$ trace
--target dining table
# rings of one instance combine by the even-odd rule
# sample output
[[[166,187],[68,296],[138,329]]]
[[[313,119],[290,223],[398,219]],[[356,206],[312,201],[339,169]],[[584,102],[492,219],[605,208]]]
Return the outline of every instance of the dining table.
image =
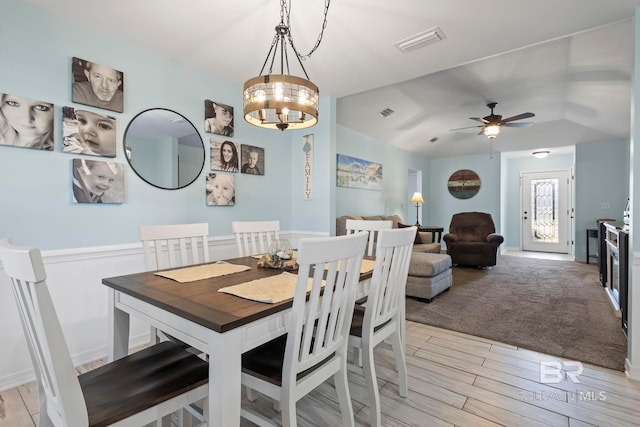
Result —
[[[292,304],[292,297],[270,303],[237,296],[224,291],[271,278],[284,272],[279,269],[258,267],[259,257],[248,256],[175,269],[169,272],[187,274],[209,268],[228,267],[220,263],[234,266],[235,271],[214,277],[198,276],[182,282],[162,275],[168,271],[149,271],[102,279],[102,283],[109,288],[109,319],[110,361],[126,356],[129,350],[129,334],[131,317],[138,318],[209,356],[209,387],[207,420],[209,426],[236,426],[240,425],[241,399],[241,357],[243,353],[287,332]],[[373,261],[363,262],[357,296],[365,296],[372,275]],[[371,264],[371,270],[366,266],[367,262]]]

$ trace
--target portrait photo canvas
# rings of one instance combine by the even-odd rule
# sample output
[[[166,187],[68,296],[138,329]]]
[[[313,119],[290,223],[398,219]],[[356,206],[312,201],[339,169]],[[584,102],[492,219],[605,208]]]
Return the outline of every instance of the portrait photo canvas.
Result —
[[[215,170],[235,173],[239,172],[240,162],[240,152],[238,146],[234,142],[226,140],[227,141],[211,140],[210,143],[210,154],[211,170]]]
[[[234,206],[236,194],[235,191],[235,175],[216,173],[210,173],[207,175],[206,186],[206,202],[208,206]]]
[[[0,145],[12,146],[50,151],[54,149],[54,104],[0,92]]]
[[[124,112],[124,73],[109,66],[74,57],[72,59],[72,101],[77,103],[91,106],[118,112]]]
[[[75,154],[82,154],[106,157],[116,157],[116,120],[114,117],[91,111],[65,106],[62,110],[63,152]]]
[[[204,104],[205,128],[205,132],[232,137],[234,136],[234,109],[232,106],[219,102],[205,99]]]
[[[125,200],[125,171],[124,164],[120,163],[97,160],[79,158],[72,160],[72,185],[73,199],[74,203],[105,204],[122,204]]]
[[[265,175],[265,152],[264,148],[243,144],[241,146],[241,154],[242,163],[241,172],[244,174],[261,175]]]

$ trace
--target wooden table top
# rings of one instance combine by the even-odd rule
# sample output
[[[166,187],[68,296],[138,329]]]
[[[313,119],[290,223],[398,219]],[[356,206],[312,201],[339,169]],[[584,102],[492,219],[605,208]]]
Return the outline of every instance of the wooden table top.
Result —
[[[182,283],[157,275],[152,271],[102,279],[103,284],[118,291],[134,297],[217,332],[223,333],[291,307],[292,299],[274,304],[262,303],[219,292],[220,288],[280,274],[283,270],[256,267],[258,259],[251,257],[243,257],[224,261],[234,264],[241,264],[251,267],[251,270],[186,283]],[[373,273],[369,272],[361,275],[361,281],[371,277]]]

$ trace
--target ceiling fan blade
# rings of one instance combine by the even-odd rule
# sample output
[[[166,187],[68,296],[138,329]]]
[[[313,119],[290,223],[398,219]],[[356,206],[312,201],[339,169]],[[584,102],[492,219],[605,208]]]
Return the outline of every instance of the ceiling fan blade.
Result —
[[[506,118],[502,120],[502,123],[506,123],[512,121],[517,120],[534,117],[536,115],[535,114],[528,112]]]
[[[484,118],[473,117],[469,118],[472,120],[476,120],[476,121],[486,124],[490,122]]]
[[[481,128],[485,126],[477,125],[479,126],[471,126],[459,128],[453,129],[448,130],[450,131],[455,131],[467,129],[476,128]]]
[[[534,124],[531,122],[523,122],[519,123],[506,123],[501,126],[510,127],[528,127]]]

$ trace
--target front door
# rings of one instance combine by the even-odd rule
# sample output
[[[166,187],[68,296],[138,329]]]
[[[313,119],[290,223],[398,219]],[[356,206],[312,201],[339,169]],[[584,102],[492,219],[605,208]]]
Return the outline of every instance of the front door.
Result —
[[[566,170],[559,171],[535,172],[522,172],[521,177],[522,249],[526,251],[569,253],[570,207],[570,171]]]

